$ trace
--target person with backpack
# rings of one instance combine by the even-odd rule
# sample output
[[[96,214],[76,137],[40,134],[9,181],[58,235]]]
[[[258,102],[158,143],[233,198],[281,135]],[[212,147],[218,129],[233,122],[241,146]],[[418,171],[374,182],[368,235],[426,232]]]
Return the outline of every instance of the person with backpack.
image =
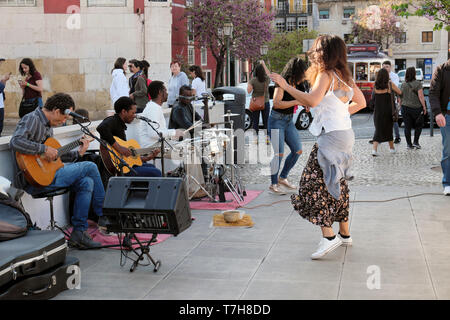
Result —
[[[414,149],[421,149],[419,141],[423,125],[423,116],[427,112],[423,89],[421,82],[416,80],[416,72],[415,67],[410,67],[406,69],[405,82],[403,82],[400,89],[402,93],[401,101],[402,105],[401,110],[405,125],[404,133],[407,144],[407,148],[411,150]],[[414,128],[414,142],[411,144],[411,129]]]

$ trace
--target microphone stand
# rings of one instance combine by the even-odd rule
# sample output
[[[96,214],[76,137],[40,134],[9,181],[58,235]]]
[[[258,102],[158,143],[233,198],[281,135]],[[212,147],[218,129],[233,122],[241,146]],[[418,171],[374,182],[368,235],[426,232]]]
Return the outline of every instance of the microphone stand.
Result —
[[[115,151],[112,147],[110,147],[108,143],[102,139],[97,137],[89,131],[88,125],[83,125],[77,118],[73,117],[73,121],[79,125],[81,127],[81,131],[85,134],[91,137],[97,141],[98,141],[100,145],[104,147],[107,151],[111,153],[118,162],[119,163],[120,175],[123,176],[123,168],[126,167],[137,176],[137,172],[130,166],[120,157],[119,157]],[[89,124],[91,123],[90,121]]]
[[[164,145],[165,143],[173,150],[174,150],[173,146],[169,143],[167,141],[164,137],[162,132],[159,131],[154,127],[149,119],[139,118],[140,120],[144,121],[156,132],[159,137],[159,142],[161,142],[161,166],[162,176],[165,177],[165,163],[164,165],[165,157],[164,159],[165,149]]]

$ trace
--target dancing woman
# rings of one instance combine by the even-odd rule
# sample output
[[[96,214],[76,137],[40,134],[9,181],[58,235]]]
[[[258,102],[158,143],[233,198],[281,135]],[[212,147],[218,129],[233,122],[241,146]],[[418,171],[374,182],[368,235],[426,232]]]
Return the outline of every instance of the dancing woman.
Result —
[[[294,97],[301,104],[307,107],[315,108],[316,112],[310,130],[318,139],[312,150],[301,177],[299,193],[290,197],[294,207],[302,217],[321,227],[323,237],[316,251],[311,255],[311,259],[318,259],[342,245],[351,245],[352,241],[350,235],[348,223],[349,207],[349,192],[347,180],[351,178],[349,171],[352,160],[352,150],[354,143],[354,133],[352,129],[350,115],[358,111],[366,106],[365,98],[354,82],[347,66],[347,59],[346,46],[343,40],[337,36],[324,35],[317,38],[308,54],[312,66],[307,71],[307,78],[313,86],[310,93],[304,93],[290,86],[282,76],[272,73],[271,78],[282,88]],[[335,235],[332,226],[333,222],[339,222],[339,238]]]

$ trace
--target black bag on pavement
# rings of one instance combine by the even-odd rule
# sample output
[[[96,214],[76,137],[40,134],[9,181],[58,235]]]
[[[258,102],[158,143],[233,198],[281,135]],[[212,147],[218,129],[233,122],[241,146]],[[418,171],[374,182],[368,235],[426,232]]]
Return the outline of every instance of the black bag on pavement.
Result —
[[[0,288],[0,300],[36,300],[51,299],[61,292],[68,289],[76,289],[80,283],[81,277],[79,266],[79,259],[74,257],[67,257],[63,264],[54,267],[37,275],[31,276],[11,283]]]
[[[24,236],[27,232],[32,226],[32,223],[29,214],[25,210],[21,204],[21,203],[15,200],[10,196],[6,196],[3,192],[0,196],[0,242],[14,239],[20,237]]]
[[[29,230],[25,236],[7,241],[0,242],[0,287],[25,277],[38,274],[63,263],[66,257],[67,249],[67,244],[63,233],[59,231],[43,230]]]

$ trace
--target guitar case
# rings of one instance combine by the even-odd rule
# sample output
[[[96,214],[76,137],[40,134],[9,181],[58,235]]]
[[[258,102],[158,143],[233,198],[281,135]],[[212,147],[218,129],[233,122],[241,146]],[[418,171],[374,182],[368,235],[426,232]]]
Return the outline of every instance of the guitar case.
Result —
[[[81,277],[78,258],[68,256],[63,263],[37,275],[29,276],[20,280],[14,281],[0,288],[0,300],[36,300],[51,299],[61,292],[68,289],[75,289],[79,288]]]
[[[67,249],[67,244],[64,235],[60,231],[44,230],[29,230],[25,236],[7,241],[0,242],[0,287],[12,282],[28,276],[35,275],[63,263],[66,257]]]

